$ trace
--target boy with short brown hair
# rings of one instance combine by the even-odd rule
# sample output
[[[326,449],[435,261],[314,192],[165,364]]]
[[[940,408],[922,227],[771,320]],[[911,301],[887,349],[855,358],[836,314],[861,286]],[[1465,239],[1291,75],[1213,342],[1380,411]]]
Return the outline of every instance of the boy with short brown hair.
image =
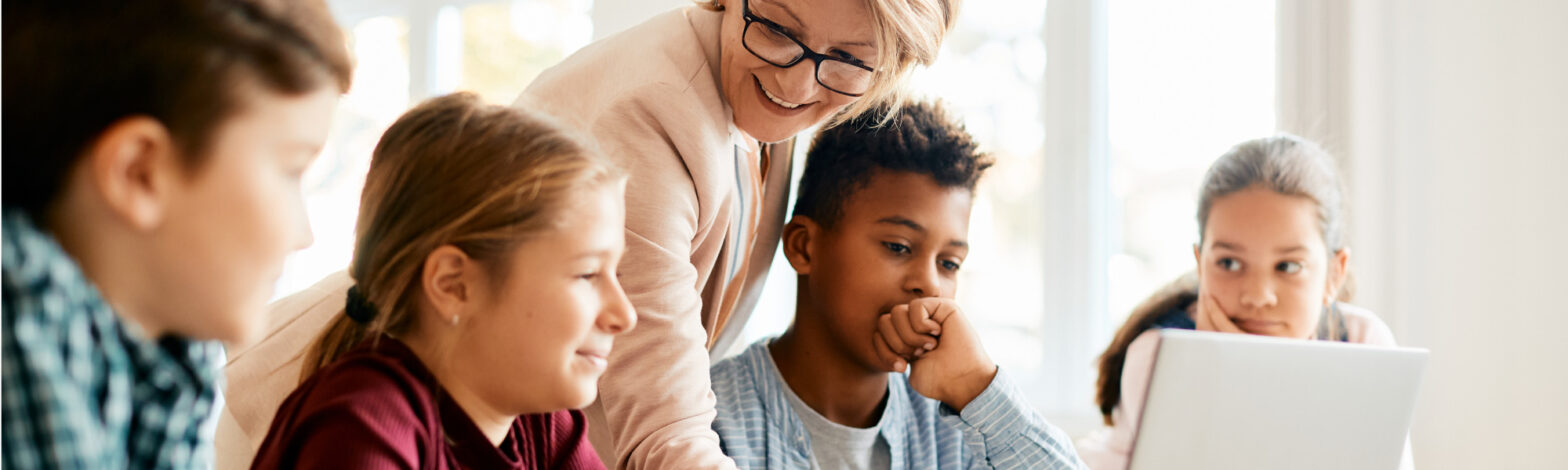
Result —
[[[311,242],[299,191],[299,178],[321,148],[339,95],[347,90],[352,72],[342,34],[321,1],[202,0],[110,1],[6,1],[3,6],[4,126],[3,295],[4,468],[206,468],[212,464],[211,418],[221,373],[219,341],[244,342],[262,326],[265,305],[285,255]]]

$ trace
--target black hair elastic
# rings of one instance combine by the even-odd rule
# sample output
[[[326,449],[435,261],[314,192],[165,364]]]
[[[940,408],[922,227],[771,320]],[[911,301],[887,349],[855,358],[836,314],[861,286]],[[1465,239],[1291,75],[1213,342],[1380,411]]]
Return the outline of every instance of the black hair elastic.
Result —
[[[376,307],[359,291],[357,284],[348,290],[345,310],[348,317],[361,324],[366,324],[372,321],[376,315]]]

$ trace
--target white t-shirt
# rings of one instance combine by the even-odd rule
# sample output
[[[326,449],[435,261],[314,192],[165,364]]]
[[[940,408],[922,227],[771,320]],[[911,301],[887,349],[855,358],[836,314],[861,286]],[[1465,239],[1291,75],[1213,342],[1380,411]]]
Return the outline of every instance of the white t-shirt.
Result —
[[[883,414],[876,424],[868,428],[856,428],[832,422],[805,403],[794,393],[775,366],[770,368],[780,384],[784,384],[785,395],[789,404],[807,431],[811,448],[813,470],[880,470],[889,469],[891,465],[891,446],[881,435],[880,430],[887,420],[887,413]]]

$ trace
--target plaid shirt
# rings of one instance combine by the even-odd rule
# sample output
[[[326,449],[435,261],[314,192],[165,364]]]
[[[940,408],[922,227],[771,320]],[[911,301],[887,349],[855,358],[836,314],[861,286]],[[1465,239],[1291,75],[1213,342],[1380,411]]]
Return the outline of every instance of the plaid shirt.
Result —
[[[173,338],[149,340],[134,326],[119,319],[91,282],[51,236],[37,229],[26,215],[8,208],[3,213],[3,376],[3,450],[0,461],[6,469],[57,468],[113,469],[136,468],[210,468],[212,460],[212,412],[221,370],[221,351],[218,344]]]

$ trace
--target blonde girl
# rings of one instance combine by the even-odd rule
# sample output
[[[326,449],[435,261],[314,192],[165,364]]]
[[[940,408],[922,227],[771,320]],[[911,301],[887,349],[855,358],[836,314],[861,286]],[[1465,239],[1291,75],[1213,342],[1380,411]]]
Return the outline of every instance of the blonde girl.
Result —
[[[623,178],[592,151],[546,121],[522,110],[482,104],[473,95],[461,94],[432,99],[411,110],[390,127],[376,148],[364,190],[350,275],[354,281],[341,310],[305,355],[304,380],[280,407],[253,466],[261,468],[602,468],[586,436],[585,417],[575,410],[592,402],[615,335],[632,329],[636,318],[617,280],[616,267],[624,247]]]

